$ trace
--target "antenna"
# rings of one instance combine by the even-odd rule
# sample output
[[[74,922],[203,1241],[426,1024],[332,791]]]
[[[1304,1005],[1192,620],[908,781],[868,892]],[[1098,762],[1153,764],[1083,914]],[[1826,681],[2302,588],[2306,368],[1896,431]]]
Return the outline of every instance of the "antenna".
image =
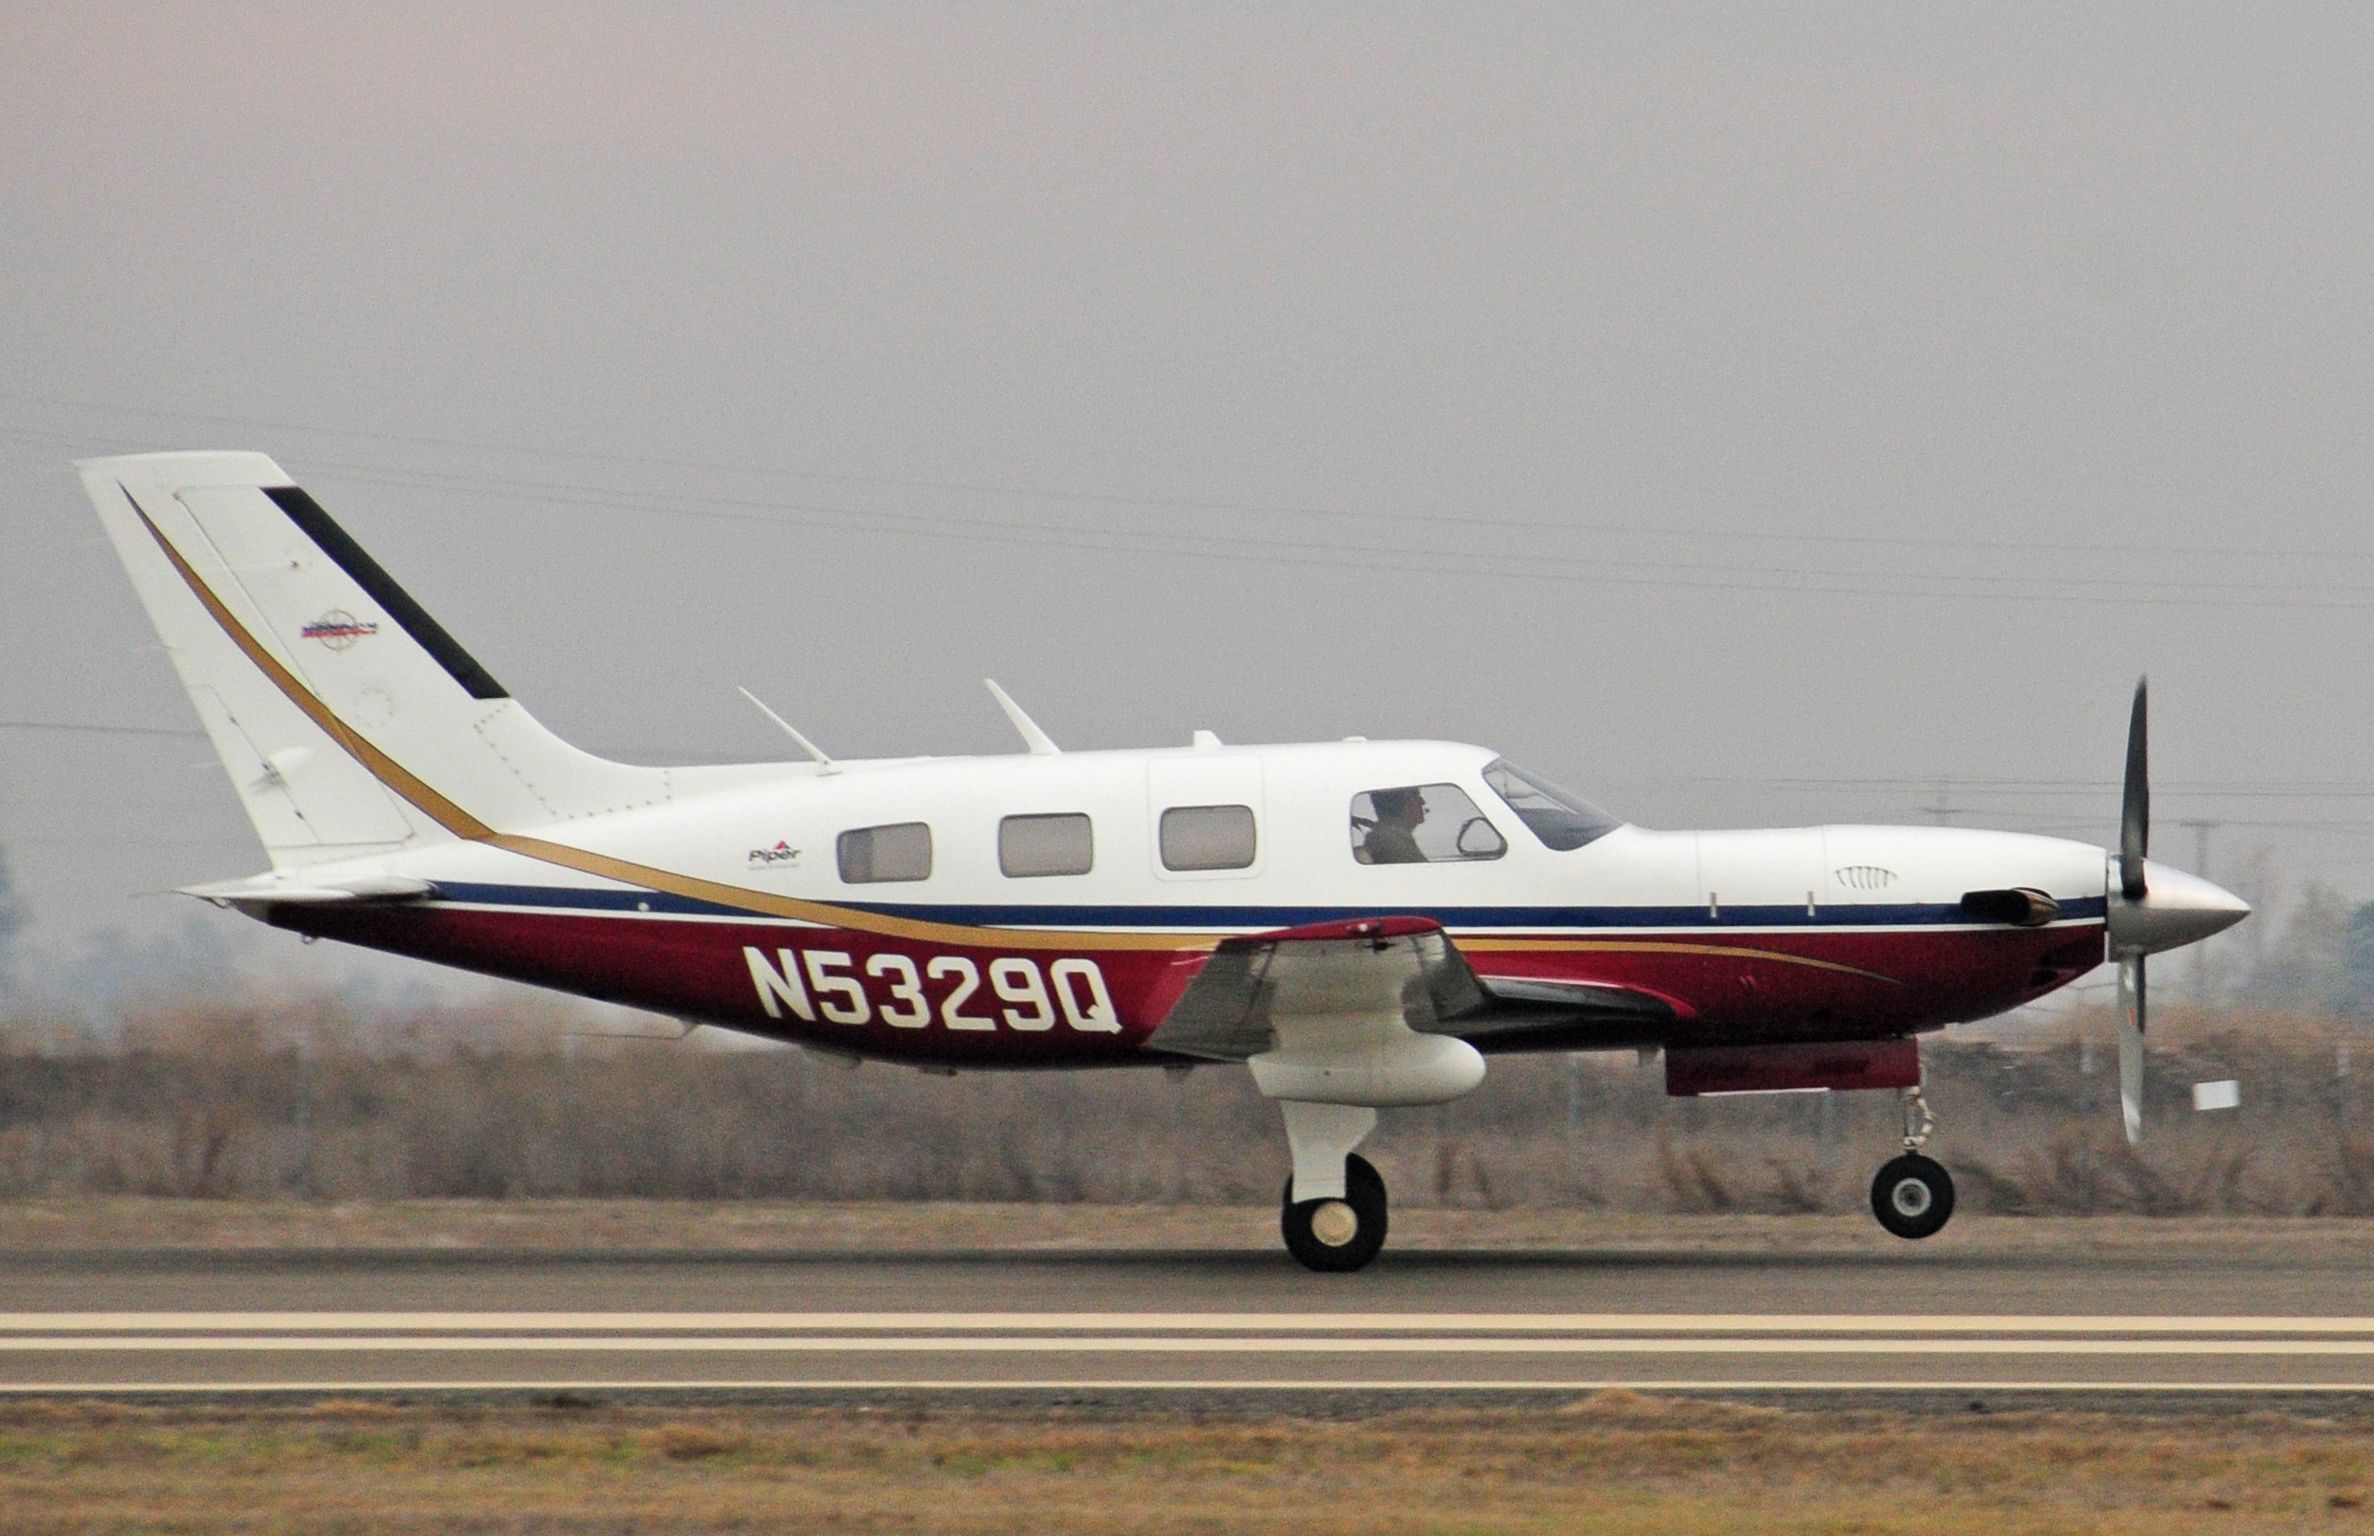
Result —
[[[1060,755],[1061,749],[995,680],[984,678],[984,683],[1022,738],[1030,755],[1039,756]]]
[[[630,1031],[567,1030],[562,1032],[563,1038],[584,1039],[606,1039],[667,1044],[682,1043],[703,1026],[700,1021],[686,1020],[674,1020],[683,1027],[673,1035]]]
[[[746,688],[737,687],[738,692],[796,743],[807,755],[820,765],[824,774],[832,774],[839,771],[836,764],[818,747]]]

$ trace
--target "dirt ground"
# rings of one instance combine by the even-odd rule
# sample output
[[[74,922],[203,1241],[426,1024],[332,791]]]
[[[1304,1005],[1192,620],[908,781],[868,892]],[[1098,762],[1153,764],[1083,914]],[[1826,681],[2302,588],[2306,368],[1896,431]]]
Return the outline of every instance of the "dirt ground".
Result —
[[[0,1249],[15,1251],[181,1248],[806,1251],[1049,1250],[1267,1250],[1277,1243],[1275,1208],[1061,1204],[723,1202],[620,1200],[454,1200],[367,1202],[276,1202],[125,1198],[0,1202]],[[1394,1211],[1392,1241],[1397,1250],[1896,1251],[1903,1246],[1863,1216],[1729,1214],[1714,1216],[1559,1211],[1418,1209]],[[2135,1251],[2164,1254],[2251,1251],[2272,1242],[2304,1257],[2374,1256],[2374,1220],[2200,1217],[1995,1217],[1963,1216],[1938,1241],[1982,1241],[1996,1251],[2030,1253]]]
[[[1929,1415],[1779,1409],[1609,1393],[1517,1408],[1435,1409],[1317,1420],[1277,1411],[942,1408],[923,1406],[655,1406],[580,1400],[502,1405],[346,1401],[254,1408],[34,1402],[0,1406],[0,1505],[10,1532],[305,1532],[1134,1532],[1455,1533],[1500,1532],[2267,1532],[2374,1528],[2374,1436],[2334,1421],[2266,1414],[2123,1418],[2055,1413]]]

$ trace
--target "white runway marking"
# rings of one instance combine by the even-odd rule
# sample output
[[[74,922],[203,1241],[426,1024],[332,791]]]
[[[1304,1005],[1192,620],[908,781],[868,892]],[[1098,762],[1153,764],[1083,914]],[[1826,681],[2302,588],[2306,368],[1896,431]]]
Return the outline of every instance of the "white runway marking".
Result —
[[[862,1333],[1163,1333],[1570,1334],[2281,1335],[2374,1336],[2374,1317],[1862,1314],[1460,1313],[813,1312],[141,1312],[0,1313],[0,1342],[15,1334],[262,1334],[347,1333],[539,1334]]]
[[[2362,1357],[2374,1355],[2374,1318],[2352,1317],[1748,1314],[978,1313],[93,1312],[0,1314],[0,1355],[167,1353],[270,1355],[296,1353],[996,1355],[1678,1356]]]
[[[1077,1312],[92,1312],[0,1313],[0,1394],[176,1391],[992,1390],[1589,1391],[1605,1389],[1775,1391],[2374,1391],[2374,1317],[1969,1314]],[[2204,1380],[2278,1373],[2327,1377],[2323,1382]],[[552,1380],[578,1368],[592,1376],[658,1379]],[[1952,1380],[1966,1372],[2047,1380]],[[128,1379],[78,1381],[84,1371]],[[451,1381],[412,1379],[449,1369]]]
[[[1622,1337],[1458,1337],[1067,1335],[568,1335],[467,1334],[169,1335],[136,1334],[103,1336],[30,1336],[0,1341],[0,1355],[80,1353],[474,1353],[1088,1354],[1575,1355],[1645,1355],[2078,1356],[2374,1356],[2374,1339],[1943,1338],[1626,1336]]]
[[[1842,1392],[1971,1394],[1975,1393],[2249,1395],[2368,1395],[2374,1386],[2359,1383],[2084,1380],[1879,1380],[1604,1378],[1546,1379],[1362,1379],[1358,1380],[1041,1378],[945,1379],[905,1378],[558,1379],[506,1378],[479,1379],[196,1383],[181,1381],[109,1381],[56,1385],[0,1383],[0,1397],[73,1393],[202,1395],[452,1393],[657,1393],[915,1391],[963,1393],[1028,1392],[1388,1392],[1415,1393],[1486,1392],[1561,1394],[1618,1390],[1652,1393],[1825,1394]]]

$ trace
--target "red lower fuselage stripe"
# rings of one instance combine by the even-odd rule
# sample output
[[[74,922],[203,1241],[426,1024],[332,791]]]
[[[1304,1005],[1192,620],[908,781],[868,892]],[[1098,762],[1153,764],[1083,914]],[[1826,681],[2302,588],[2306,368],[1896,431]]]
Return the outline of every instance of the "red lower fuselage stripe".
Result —
[[[835,928],[750,920],[430,904],[276,908],[273,922],[303,932],[752,1033],[894,1059],[987,1067],[1114,1065],[1151,1059],[1142,1044],[1209,955],[1166,934],[1161,948],[1101,943],[1069,954],[1042,931],[1009,948],[985,928],[980,945],[950,946]],[[1681,1015],[1658,1042],[1577,1034],[1493,1042],[1499,1047],[1743,1043],[1772,1040],[1886,1038],[1997,1013],[2062,986],[2102,961],[2104,925],[2084,922],[2041,929],[1951,926],[1701,932],[1453,933],[1479,977],[1628,986],[1674,1001]]]

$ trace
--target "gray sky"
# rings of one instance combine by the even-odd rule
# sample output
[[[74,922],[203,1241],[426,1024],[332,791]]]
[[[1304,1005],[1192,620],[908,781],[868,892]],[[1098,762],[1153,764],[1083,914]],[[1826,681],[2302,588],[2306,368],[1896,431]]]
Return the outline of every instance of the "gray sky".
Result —
[[[2374,36],[2347,7],[1474,7],[180,6],[93,4],[0,8],[0,647],[0,719],[192,729],[194,721],[65,463],[119,448],[252,447],[278,456],[531,710],[582,745],[671,758],[775,756],[782,742],[732,691],[746,683],[837,754],[1007,750],[1012,739],[975,680],[996,673],[1066,746],[1408,734],[1482,740],[1657,826],[1921,819],[1942,791],[1968,822],[2110,838],[2127,689],[2152,673],[2160,854],[2194,863],[2182,817],[2218,818],[2210,872],[2244,886],[2243,860],[2374,896],[2366,657],[2374,652],[2369,359],[2374,359]],[[126,896],[262,864],[202,741],[0,728],[0,838],[51,942],[177,932],[182,905]]]

